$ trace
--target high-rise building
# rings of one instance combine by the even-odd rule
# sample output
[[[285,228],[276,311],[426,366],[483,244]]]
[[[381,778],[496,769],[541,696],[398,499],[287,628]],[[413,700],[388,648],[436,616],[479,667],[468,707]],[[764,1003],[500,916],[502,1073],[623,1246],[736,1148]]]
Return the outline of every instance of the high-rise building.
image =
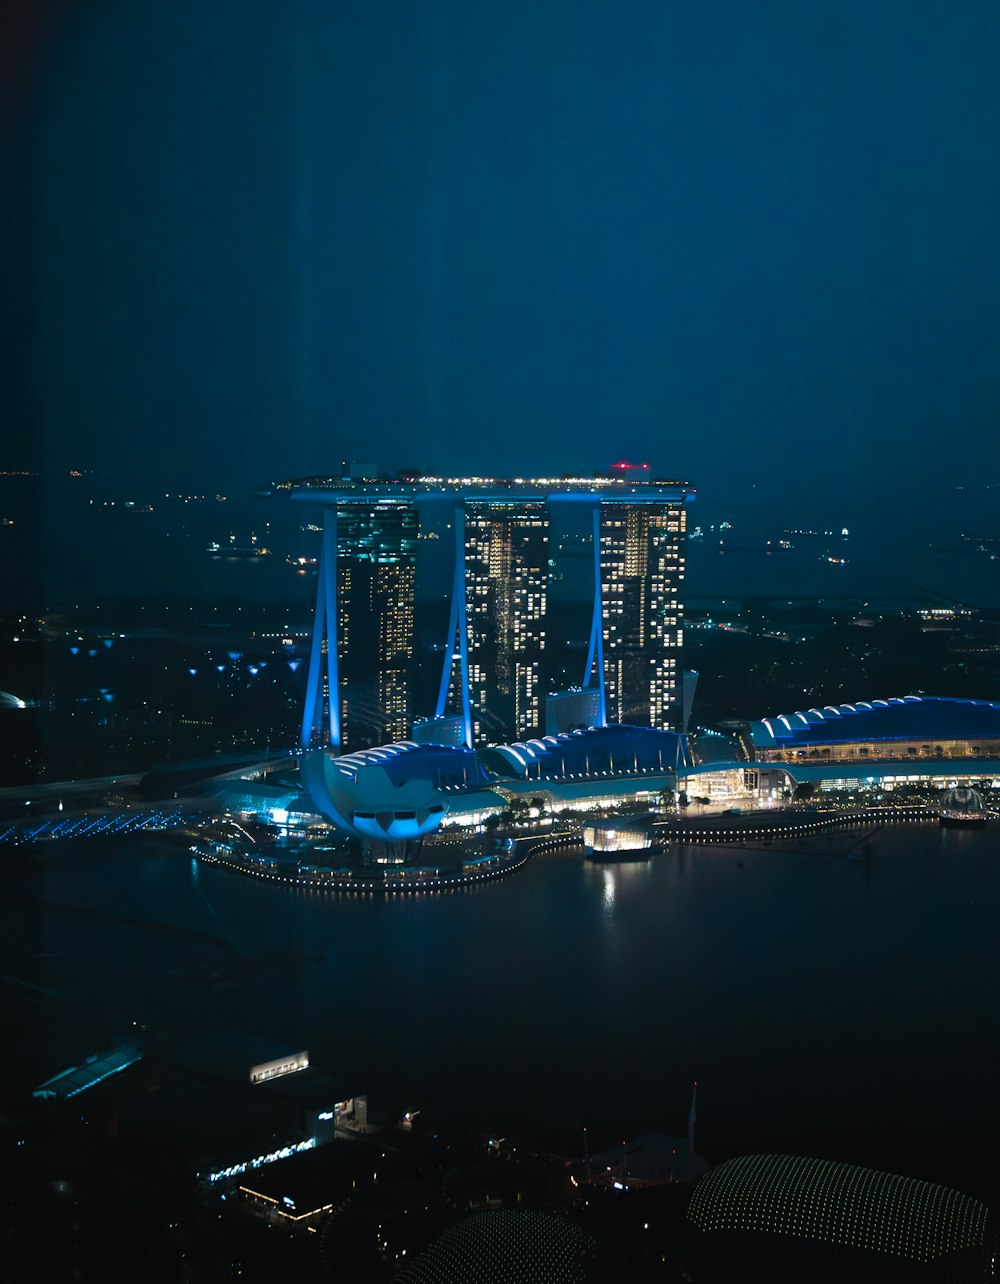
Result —
[[[351,476],[287,484],[296,498],[324,506],[323,548],[302,741],[310,745],[318,733],[335,748],[355,749],[408,738],[418,720],[424,741],[440,730],[472,747],[544,734],[546,697],[556,688],[593,692],[597,726],[611,721],[663,727],[680,722],[685,512],[694,493],[686,483],[651,480],[642,472],[603,478],[525,479],[406,478],[372,481]],[[554,610],[550,584],[561,577],[558,548],[573,548],[579,605],[590,618],[590,642],[572,641],[551,661],[568,619]],[[422,598],[430,603],[431,638],[416,645],[415,605]],[[579,528],[572,540],[561,539],[553,558],[552,519],[558,507],[563,524]]]
[[[657,507],[623,504],[602,510],[600,552],[603,605],[603,633],[608,719],[662,728],[679,721],[681,678],[680,650],[683,639],[683,602],[685,511],[681,504]]]
[[[534,734],[542,717],[542,663],[545,640],[548,578],[548,517],[543,503],[506,504],[489,502],[466,505],[465,540],[469,680],[474,742],[487,743]]]
[[[412,723],[411,675],[414,641],[414,594],[416,570],[417,513],[409,506],[375,502],[369,506],[344,505],[337,510],[337,644],[339,653],[338,680],[342,743],[357,748],[405,739]]]

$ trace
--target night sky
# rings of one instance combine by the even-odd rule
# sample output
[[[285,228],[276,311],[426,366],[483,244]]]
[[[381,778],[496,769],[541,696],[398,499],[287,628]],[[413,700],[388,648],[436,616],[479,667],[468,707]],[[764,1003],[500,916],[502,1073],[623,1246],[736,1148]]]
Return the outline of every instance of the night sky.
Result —
[[[68,4],[49,26],[21,16],[18,85],[4,98],[2,258],[4,468],[27,462],[117,470],[174,484],[186,477],[236,487],[335,467],[342,458],[444,471],[561,472],[605,467],[613,458],[638,457],[728,503],[752,491],[763,504],[805,488],[908,507],[963,479],[1000,479],[1000,6],[993,0],[660,0],[649,2],[265,0]]]

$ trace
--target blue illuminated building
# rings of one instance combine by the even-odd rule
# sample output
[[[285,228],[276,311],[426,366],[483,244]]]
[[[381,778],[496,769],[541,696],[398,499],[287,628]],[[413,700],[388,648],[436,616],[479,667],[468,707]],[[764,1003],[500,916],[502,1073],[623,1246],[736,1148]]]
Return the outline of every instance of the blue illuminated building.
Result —
[[[812,783],[832,787],[876,781],[890,785],[921,782],[953,785],[956,780],[1000,776],[1000,703],[981,700],[913,695],[834,704],[768,717],[749,725],[755,759],[760,765],[782,770],[794,783]]]
[[[302,736],[304,748],[320,740],[335,750],[358,746],[344,733],[342,671],[349,662],[356,639],[344,635],[344,608],[360,561],[405,564],[413,573],[398,574],[391,614],[398,626],[392,638],[378,638],[377,668],[386,669],[390,656],[412,651],[412,606],[416,590],[414,544],[425,534],[436,540],[437,563],[448,570],[450,613],[439,644],[443,657],[434,708],[410,712],[411,726],[416,715],[442,717],[450,710],[462,719],[464,744],[475,743],[470,685],[470,623],[490,575],[491,557],[502,562],[506,549],[487,527],[505,512],[535,519],[544,527],[555,505],[574,504],[589,510],[592,535],[592,613],[581,687],[599,691],[598,723],[631,721],[664,727],[675,711],[680,687],[679,650],[682,639],[685,509],[695,494],[686,483],[648,479],[643,471],[625,470],[605,478],[508,480],[427,478],[395,481],[316,479],[292,487],[293,498],[323,506],[322,552]],[[514,604],[506,621],[515,658],[518,632],[528,611],[545,614],[544,583],[538,583],[538,603]],[[522,734],[539,729],[540,700],[531,705],[537,721],[511,727]],[[476,549],[477,571],[469,573],[469,548]],[[484,723],[478,743],[493,739]],[[385,739],[402,739],[398,725]],[[440,528],[450,530],[450,540],[437,538]]]
[[[419,838],[439,824],[447,809],[442,791],[484,783],[473,749],[510,737],[515,745],[493,761],[504,776],[528,759],[539,775],[676,770],[686,752],[667,726],[680,718],[685,510],[695,493],[686,483],[651,479],[647,467],[617,466],[608,477],[548,479],[419,478],[380,480],[350,477],[289,483],[294,499],[322,506],[322,553],[301,736],[304,781],[316,806],[327,818],[354,835],[394,842]],[[545,705],[544,652],[557,641],[547,600],[549,516],[559,505],[575,505],[589,531],[591,595],[589,635],[579,685],[558,707],[564,730],[566,711],[586,710],[587,726],[570,726],[571,738],[554,746],[538,740]],[[440,667],[427,708],[414,707],[414,607],[421,570],[447,586],[448,618],[434,647]],[[349,673],[356,646],[363,647],[375,676],[361,699]],[[358,706],[368,708],[368,739],[359,733]],[[369,620],[369,635],[361,640],[357,620]],[[586,731],[590,738],[584,748],[574,731]]]
[[[956,749],[967,754],[974,744],[978,750],[1000,755],[1000,703],[980,700],[911,695],[817,707],[767,718],[752,724],[753,741],[759,757],[770,762],[824,756],[837,759],[867,757],[876,749],[879,757],[892,756],[912,758],[951,756]]]
[[[645,727],[611,724],[547,736],[505,746],[494,746],[481,751],[482,762],[501,775],[509,775],[523,779],[559,779],[629,773],[676,773],[692,765],[686,738],[682,734]]]

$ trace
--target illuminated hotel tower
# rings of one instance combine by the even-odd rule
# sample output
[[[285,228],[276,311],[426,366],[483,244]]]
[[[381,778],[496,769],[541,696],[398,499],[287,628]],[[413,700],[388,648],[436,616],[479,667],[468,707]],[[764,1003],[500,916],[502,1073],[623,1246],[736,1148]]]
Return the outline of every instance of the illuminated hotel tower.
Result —
[[[389,504],[343,507],[337,513],[337,630],[340,659],[338,679],[341,735],[343,743],[358,748],[404,739],[408,736],[413,716],[411,696],[416,561],[417,515],[411,507]]]
[[[604,655],[608,721],[665,728],[675,719],[680,699],[681,664],[680,651],[683,639],[683,609],[680,592],[684,577],[685,509],[679,505],[662,507],[621,505],[602,509],[600,545]]]
[[[602,478],[510,479],[408,477],[402,479],[320,478],[283,485],[298,499],[324,506],[323,543],[302,733],[304,747],[321,738],[336,752],[410,738],[446,737],[443,743],[489,744],[543,733],[547,719],[545,658],[551,654],[554,622],[550,593],[550,516],[558,505],[588,528],[590,637],[583,672],[561,693],[596,726],[612,721],[660,727],[679,723],[685,511],[695,492],[684,482],[652,480],[644,469]],[[438,697],[424,693],[414,709],[414,606],[419,575],[451,585],[441,603],[449,613],[446,630],[442,620],[428,653],[441,674],[433,683]]]
[[[468,660],[474,743],[483,744],[535,734],[543,713],[542,663],[545,641],[548,577],[548,518],[544,504],[488,502],[467,504],[465,522],[465,575],[469,640]]]

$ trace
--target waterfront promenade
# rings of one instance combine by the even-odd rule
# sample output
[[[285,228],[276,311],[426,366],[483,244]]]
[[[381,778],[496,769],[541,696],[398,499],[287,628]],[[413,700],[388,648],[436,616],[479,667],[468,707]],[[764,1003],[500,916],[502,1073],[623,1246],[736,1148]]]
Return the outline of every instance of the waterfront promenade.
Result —
[[[203,837],[191,845],[191,853],[199,860],[241,874],[275,883],[346,895],[391,895],[455,889],[505,877],[523,868],[531,858],[582,846],[581,823],[560,825],[557,820],[553,826],[509,838],[510,849],[490,855],[466,857],[453,866],[431,863],[397,866],[366,865],[349,869],[333,869],[304,864],[286,855]],[[653,850],[674,846],[697,845],[752,847],[766,846],[832,831],[863,830],[862,839],[884,825],[938,824],[937,810],[929,805],[902,807],[880,806],[820,811],[789,808],[748,813],[739,817],[720,815],[689,820],[677,817],[653,821]]]

